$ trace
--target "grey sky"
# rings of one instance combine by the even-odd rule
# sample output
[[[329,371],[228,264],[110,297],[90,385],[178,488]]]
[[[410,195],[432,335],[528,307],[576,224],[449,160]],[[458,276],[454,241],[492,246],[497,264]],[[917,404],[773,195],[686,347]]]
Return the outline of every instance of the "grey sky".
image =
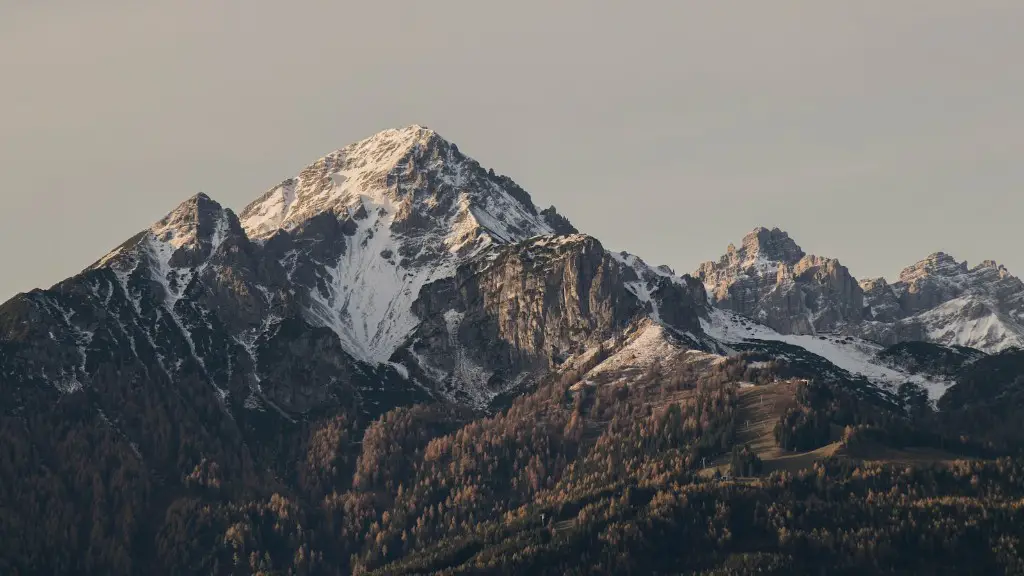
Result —
[[[652,262],[688,272],[757,225],[786,228],[806,251],[839,258],[858,277],[896,274],[899,269],[938,249],[974,263],[991,257],[1024,276],[1021,222],[1024,205],[1024,3],[1019,0],[699,1],[348,2],[0,0],[0,298],[72,275],[200,189],[235,210],[324,153],[385,128],[419,123],[435,129],[481,163],[514,178],[542,205],[554,204],[576,224],[611,248],[629,250]]]

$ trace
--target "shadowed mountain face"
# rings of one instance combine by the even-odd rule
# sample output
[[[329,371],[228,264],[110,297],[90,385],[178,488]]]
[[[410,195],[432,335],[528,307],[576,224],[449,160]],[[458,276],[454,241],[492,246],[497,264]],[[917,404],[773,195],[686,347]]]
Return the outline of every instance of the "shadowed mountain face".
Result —
[[[693,482],[700,461],[720,459],[735,445],[740,391],[759,382],[795,391],[797,379],[821,386],[806,394],[828,404],[786,412],[781,423],[815,424],[779,433],[795,442],[829,439],[829,427],[906,420],[908,398],[955,398],[942,401],[972,418],[988,390],[1014,389],[1004,361],[958,344],[998,351],[1020,340],[1021,282],[991,262],[971,269],[940,253],[904,271],[897,283],[858,282],[835,260],[806,255],[784,231],[757,229],[720,260],[682,277],[582,234],[552,207],[541,211],[514,181],[486,169],[428,128],[388,130],[329,154],[266,192],[237,215],[204,194],[194,196],[72,278],[0,304],[0,574],[270,574],[419,573],[499,565],[498,572],[567,573],[567,560],[527,567],[503,555],[503,547],[536,548],[517,534],[553,541],[530,507],[581,515],[580,526],[605,534],[590,514],[587,503],[630,501],[626,489]],[[596,539],[613,547],[627,541],[621,534]],[[623,569],[667,569],[661,564],[622,564]]]

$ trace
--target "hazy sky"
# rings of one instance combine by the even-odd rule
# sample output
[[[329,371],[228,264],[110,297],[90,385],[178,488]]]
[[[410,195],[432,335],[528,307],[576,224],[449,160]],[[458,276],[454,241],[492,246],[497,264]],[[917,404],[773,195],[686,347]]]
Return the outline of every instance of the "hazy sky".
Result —
[[[991,257],[1024,276],[1024,61],[1024,3],[1019,0],[698,1],[442,1],[134,1],[0,0],[0,298],[74,274],[199,190],[236,210],[325,153],[389,127],[418,123],[431,127],[468,154],[519,182],[541,206],[554,204],[580,228],[608,246],[689,272],[758,225],[785,228],[806,251],[839,258],[858,277],[889,275],[939,249],[973,264]]]

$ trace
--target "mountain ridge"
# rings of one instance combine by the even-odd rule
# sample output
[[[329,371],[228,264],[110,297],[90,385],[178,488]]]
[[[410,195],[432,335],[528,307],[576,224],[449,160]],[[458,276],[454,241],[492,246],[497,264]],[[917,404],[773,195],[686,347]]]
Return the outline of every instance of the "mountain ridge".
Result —
[[[840,332],[885,345],[915,339],[883,332],[890,327],[866,318],[874,308],[863,303],[864,289],[837,260],[807,254],[780,228],[756,228],[717,262],[703,263],[694,276],[676,274],[666,266],[651,266],[632,254],[608,251],[598,242],[535,241],[546,237],[585,238],[553,208],[538,210],[529,195],[508,178],[485,169],[431,129],[414,125],[400,129],[386,130],[324,156],[254,200],[238,216],[203,193],[192,196],[147,229],[115,249],[87,270],[109,267],[138,312],[144,293],[155,292],[172,324],[184,335],[191,356],[204,365],[191,331],[207,332],[206,320],[182,321],[176,306],[190,288],[203,294],[202,305],[191,312],[203,318],[207,306],[215,307],[227,338],[242,346],[253,365],[259,361],[254,346],[274,330],[277,323],[293,318],[334,332],[347,354],[360,363],[416,374],[410,382],[450,398],[475,398],[470,404],[481,407],[506,388],[524,382],[514,370],[548,369],[583,341],[563,338],[551,351],[541,351],[539,344],[521,340],[528,316],[504,320],[512,349],[531,352],[510,363],[481,348],[471,352],[477,367],[470,370],[431,352],[411,352],[424,341],[415,333],[424,320],[422,310],[437,309],[451,339],[467,306],[485,306],[473,314],[500,315],[494,304],[458,304],[447,283],[471,269],[490,270],[496,247],[507,246],[530,255],[535,244],[605,252],[607,264],[584,258],[588,265],[559,272],[578,276],[573,283],[611,265],[622,288],[603,287],[599,299],[630,297],[640,312],[695,343],[704,342],[710,316],[706,302],[721,308],[733,280],[753,285],[755,295],[740,293],[735,306],[726,299],[724,308],[753,319],[778,332],[768,340],[784,341],[788,335]],[[757,291],[767,289],[781,313],[766,314]],[[931,268],[961,270],[967,268],[940,254]],[[520,265],[501,281],[523,283],[527,268]],[[260,376],[255,373],[250,404],[259,402]],[[1012,285],[1005,269],[992,264],[984,266]],[[134,283],[153,283],[146,290],[130,285],[142,262],[144,270]],[[485,381],[475,377],[459,383],[459,374],[490,374]],[[424,307],[422,300],[437,299],[440,293],[447,300]],[[449,346],[432,335],[434,351]],[[929,388],[940,393],[949,385],[939,382]],[[893,377],[886,376],[876,383],[889,387]],[[559,296],[560,307],[577,294]],[[542,260],[557,253],[544,247]],[[913,265],[903,272],[908,282],[913,274]],[[731,349],[713,341],[709,349]],[[876,365],[868,373],[888,374]],[[622,328],[624,318],[607,324]],[[544,295],[544,308],[555,301]]]
[[[408,383],[457,402],[461,398],[482,409],[500,391],[523,382],[521,371],[544,370],[582,344],[597,325],[603,339],[638,315],[649,314],[678,330],[701,330],[694,316],[704,313],[704,297],[696,285],[662,267],[655,268],[626,253],[610,253],[594,238],[581,234],[552,207],[541,211],[513,180],[485,169],[435,132],[416,125],[401,129],[384,131],[321,158],[250,203],[238,216],[203,193],[195,194],[82,272],[105,277],[103,308],[115,295],[124,299],[127,318],[118,318],[119,326],[142,323],[131,339],[134,353],[137,338],[150,342],[156,364],[173,380],[185,355],[226,406],[238,401],[248,408],[267,406],[291,418],[328,398],[301,385],[296,389],[314,400],[278,399],[261,361],[272,338],[286,325],[304,325],[333,331],[348,358],[338,362],[381,367],[405,378]],[[505,358],[467,339],[457,350],[468,355],[454,366],[441,353],[450,347],[442,338],[417,333],[425,310],[436,310],[444,319],[440,334],[456,339],[452,319],[475,314],[481,327],[497,322],[490,337],[507,339]],[[481,300],[465,300],[466,282],[478,283],[481,297],[506,282],[518,287],[500,298],[522,298],[532,274],[550,274],[527,305],[509,314],[493,295]],[[515,264],[503,270],[492,265],[506,246]],[[174,353],[156,344],[169,331],[177,341]],[[245,382],[225,383],[239,377],[237,354],[244,357]],[[431,350],[412,350],[430,340]],[[562,326],[552,333],[537,326]],[[489,373],[484,381],[466,375]],[[77,391],[81,382],[60,386]],[[104,328],[90,323],[90,333]],[[467,372],[466,361],[479,367]]]
[[[949,345],[974,347],[990,353],[1024,345],[1024,284],[992,259],[971,267],[944,252],[935,252],[901,271],[897,280],[891,283],[883,278],[866,278],[858,281],[838,260],[807,255],[783,230],[758,227],[746,235],[739,250],[731,243],[720,260],[700,264],[694,275],[702,279],[714,305],[761,321],[783,333],[808,334],[837,331],[888,345],[917,340]]]

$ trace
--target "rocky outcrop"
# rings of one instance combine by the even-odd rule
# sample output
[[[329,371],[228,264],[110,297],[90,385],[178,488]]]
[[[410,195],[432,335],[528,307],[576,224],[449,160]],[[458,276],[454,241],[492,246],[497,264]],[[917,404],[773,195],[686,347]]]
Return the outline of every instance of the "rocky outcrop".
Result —
[[[413,308],[421,320],[407,349],[397,353],[393,359],[421,373],[438,375],[445,393],[477,403],[498,393],[522,375],[549,370],[567,357],[609,338],[645,312],[643,305],[624,285],[636,275],[609,255],[595,238],[582,235],[538,238],[504,247],[487,256],[461,266],[454,276],[425,285]]]
[[[578,234],[579,232],[565,217],[558,213],[554,205],[541,211],[540,214],[555,234],[562,235],[567,235]]]
[[[694,275],[703,282],[714,305],[757,320],[784,334],[811,334],[824,331],[834,331],[847,324],[860,322],[863,312],[863,291],[847,269],[836,260],[808,255],[784,232],[778,229],[757,228],[745,237],[739,250],[730,244],[726,254],[717,262],[704,262]]]
[[[865,306],[864,317],[868,320],[890,323],[900,318],[903,314],[899,300],[892,288],[884,278],[874,278],[860,281]]]

